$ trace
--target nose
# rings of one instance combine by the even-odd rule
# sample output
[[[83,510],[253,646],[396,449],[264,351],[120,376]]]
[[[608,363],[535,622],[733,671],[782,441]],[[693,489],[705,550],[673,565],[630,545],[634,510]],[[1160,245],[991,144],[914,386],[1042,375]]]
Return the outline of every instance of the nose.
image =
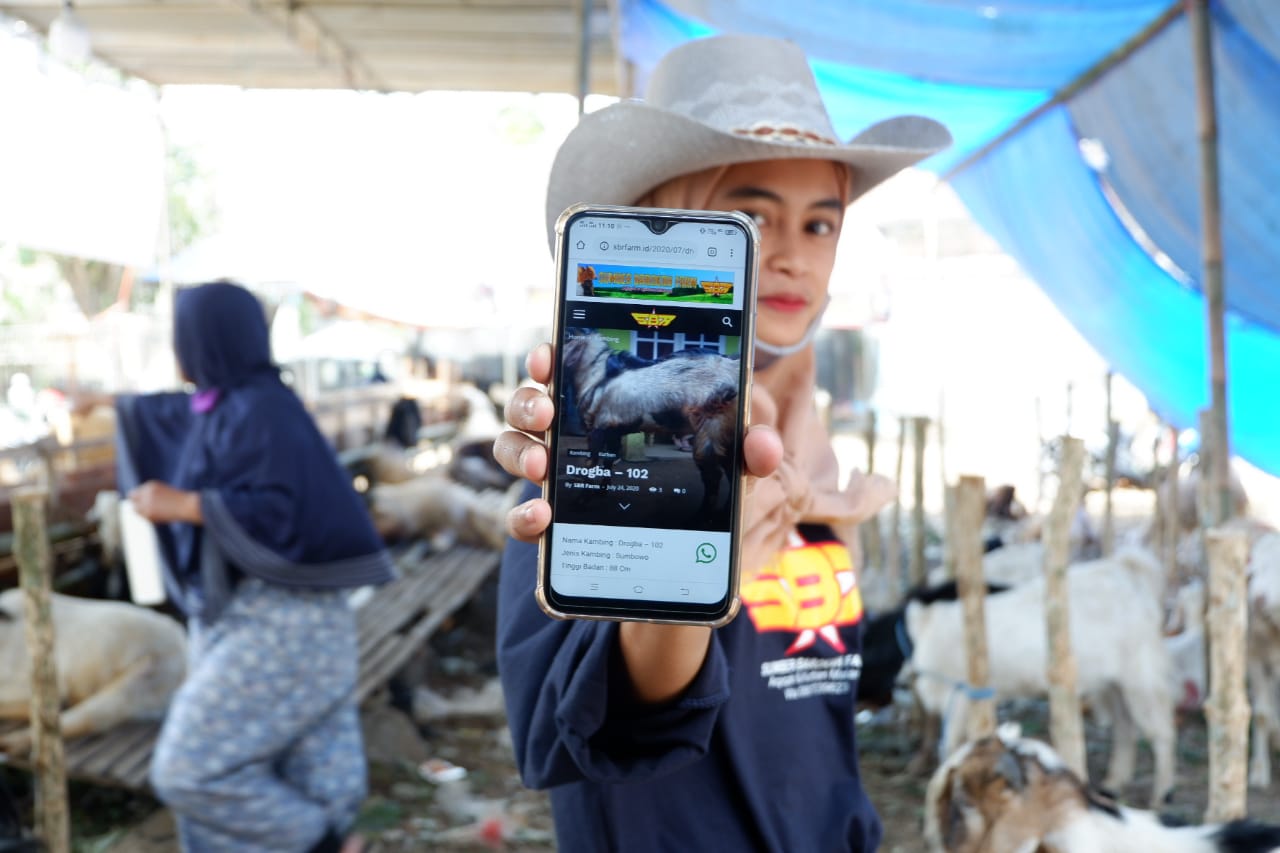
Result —
[[[799,235],[793,233],[788,229],[777,228],[765,238],[763,246],[764,263],[766,268],[773,272],[796,277],[805,271],[806,262]]]

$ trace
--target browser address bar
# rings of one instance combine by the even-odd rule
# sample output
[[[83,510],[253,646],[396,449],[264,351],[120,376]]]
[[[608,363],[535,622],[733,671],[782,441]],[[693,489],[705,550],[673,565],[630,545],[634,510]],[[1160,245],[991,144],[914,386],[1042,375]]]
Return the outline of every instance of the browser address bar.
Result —
[[[627,240],[600,240],[597,247],[599,251],[612,257],[643,258],[649,259],[666,258],[689,259],[695,256],[695,247],[689,243]]]

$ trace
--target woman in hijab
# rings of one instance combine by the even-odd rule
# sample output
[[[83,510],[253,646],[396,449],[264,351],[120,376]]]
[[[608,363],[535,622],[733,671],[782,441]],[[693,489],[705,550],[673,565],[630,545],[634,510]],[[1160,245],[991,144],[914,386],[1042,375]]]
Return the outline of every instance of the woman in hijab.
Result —
[[[720,629],[627,622],[551,621],[535,605],[536,541],[549,524],[550,508],[532,487],[507,519],[512,541],[501,567],[498,652],[517,760],[526,785],[550,788],[561,851],[769,850],[776,851],[872,851],[880,843],[880,823],[859,779],[854,727],[862,612],[851,555],[846,547],[857,524],[875,514],[894,494],[890,481],[856,474],[841,487],[831,443],[816,414],[813,338],[821,322],[846,205],[871,186],[950,143],[946,129],[927,119],[906,116],[879,123],[844,145],[837,141],[803,52],[787,42],[760,37],[728,36],[690,42],[669,53],[655,69],[645,102],[622,102],[585,117],[561,147],[549,179],[548,232],[561,210],[578,201],[748,212],[756,221],[761,239],[752,422],[742,446],[752,481],[746,498],[740,616]],[[495,443],[495,455],[511,473],[540,483],[547,470],[546,446],[533,438],[549,427],[554,403],[544,392],[526,387],[507,406],[508,430]],[[530,354],[530,374],[540,383],[550,380],[551,350],[544,345]]]
[[[354,696],[358,664],[354,613],[347,604],[346,589],[392,580],[393,565],[335,454],[271,361],[266,317],[256,297],[238,285],[219,281],[177,292],[174,346],[184,378],[195,385],[195,392],[118,398],[122,484],[139,513],[156,524],[170,597],[188,615],[192,660],[188,679],[173,700],[155,751],[150,777],[156,794],[176,814],[183,851],[349,851],[359,849],[359,839],[344,840],[366,791],[366,768]]]

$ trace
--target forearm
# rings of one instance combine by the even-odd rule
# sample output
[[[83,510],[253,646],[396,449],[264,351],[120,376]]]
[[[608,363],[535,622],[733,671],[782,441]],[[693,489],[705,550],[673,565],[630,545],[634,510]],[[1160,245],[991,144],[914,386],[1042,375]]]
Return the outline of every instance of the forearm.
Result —
[[[658,703],[670,700],[681,694],[697,676],[705,661],[711,638],[711,628],[700,626],[666,625],[634,622],[625,622],[620,625],[619,641],[621,652],[636,696],[643,702]]]
[[[195,525],[202,525],[204,520],[201,504],[201,497],[199,491],[182,491],[177,501],[176,512],[178,516],[175,520],[189,523]]]

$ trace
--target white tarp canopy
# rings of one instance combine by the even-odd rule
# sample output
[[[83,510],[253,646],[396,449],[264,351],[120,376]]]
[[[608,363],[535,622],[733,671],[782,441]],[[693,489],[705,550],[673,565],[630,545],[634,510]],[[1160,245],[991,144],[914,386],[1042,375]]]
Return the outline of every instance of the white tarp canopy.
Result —
[[[55,63],[44,60],[33,42],[0,31],[0,114],[6,117],[0,140],[0,241],[19,243],[25,247],[142,267],[154,261],[163,219],[165,153],[156,97],[147,87],[131,91],[114,83],[94,82]]]

